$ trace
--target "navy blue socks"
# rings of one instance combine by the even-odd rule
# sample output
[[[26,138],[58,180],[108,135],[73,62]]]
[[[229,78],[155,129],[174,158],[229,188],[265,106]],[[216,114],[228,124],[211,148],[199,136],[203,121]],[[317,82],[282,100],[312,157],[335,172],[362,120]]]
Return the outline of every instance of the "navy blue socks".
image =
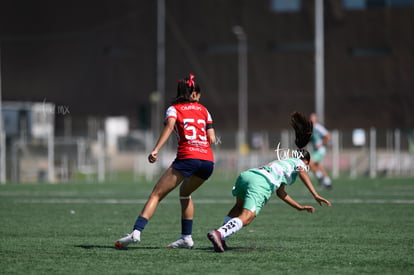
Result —
[[[193,220],[186,219],[182,219],[181,222],[182,230],[181,234],[184,235],[191,235],[192,233]],[[136,221],[134,225],[134,230],[143,231],[148,221],[147,219],[141,216],[139,216]]]
[[[148,221],[147,219],[141,216],[139,216],[136,221],[134,225],[134,230],[137,230],[141,232],[143,231]]]
[[[193,220],[183,219],[181,220],[182,230],[181,234],[184,235],[190,235],[192,234],[192,230]]]

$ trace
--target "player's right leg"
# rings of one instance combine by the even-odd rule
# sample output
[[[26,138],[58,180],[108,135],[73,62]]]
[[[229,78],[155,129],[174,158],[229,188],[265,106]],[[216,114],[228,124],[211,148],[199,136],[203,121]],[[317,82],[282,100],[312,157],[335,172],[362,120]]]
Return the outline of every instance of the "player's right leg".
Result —
[[[124,237],[115,242],[114,246],[118,249],[126,249],[130,243],[136,243],[140,241],[140,236],[141,232],[137,230],[134,230],[132,233],[128,234]]]
[[[133,232],[115,242],[115,247],[119,249],[126,249],[129,244],[136,243],[140,241],[140,237],[141,233],[144,229],[148,221],[154,213],[160,201],[177,186],[180,184],[183,179],[183,176],[172,168],[168,168],[159,180],[155,186],[144,207],[141,213],[135,222]]]

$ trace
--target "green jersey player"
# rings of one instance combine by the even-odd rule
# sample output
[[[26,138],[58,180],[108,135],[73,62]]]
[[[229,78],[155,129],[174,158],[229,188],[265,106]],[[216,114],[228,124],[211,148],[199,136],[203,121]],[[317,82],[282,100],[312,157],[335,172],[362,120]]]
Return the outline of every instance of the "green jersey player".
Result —
[[[298,176],[308,189],[315,199],[321,205],[324,203],[331,207],[330,202],[319,195],[313,186],[307,173],[307,166],[310,160],[310,155],[308,151],[302,148],[306,146],[312,134],[312,122],[308,121],[302,114],[296,112],[291,115],[291,122],[292,126],[295,130],[296,136],[295,143],[299,148],[296,152],[295,157],[273,161],[266,165],[256,168],[250,169],[241,173],[237,179],[231,194],[237,198],[235,204],[225,218],[224,225],[207,233],[207,237],[212,243],[216,252],[224,252],[226,248],[225,239],[251,223],[269,199],[273,193],[288,204],[300,211],[304,210],[312,213],[316,210],[313,206],[301,205],[288,195],[285,190],[285,186],[293,184]]]
[[[312,113],[310,116],[310,120],[312,121],[313,125],[313,134],[311,140],[312,149],[312,153],[311,160],[309,165],[311,170],[317,178],[320,184],[322,184],[329,189],[333,186],[331,180],[322,164],[322,162],[326,154],[326,146],[330,139],[330,134],[328,130],[322,125],[318,121],[316,114]]]

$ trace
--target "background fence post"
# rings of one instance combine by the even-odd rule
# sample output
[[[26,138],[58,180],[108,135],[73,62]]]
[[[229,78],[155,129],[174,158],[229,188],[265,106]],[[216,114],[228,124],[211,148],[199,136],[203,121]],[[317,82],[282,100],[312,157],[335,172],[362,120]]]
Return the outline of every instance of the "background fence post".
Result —
[[[339,134],[338,130],[333,130],[332,133],[332,177],[334,178],[338,178],[339,176]]]
[[[104,182],[105,180],[105,135],[103,131],[101,130],[99,130],[97,134],[98,148],[98,155],[97,153],[98,161],[97,159],[98,165],[98,182]]]
[[[373,126],[371,129],[370,127],[370,141],[369,160],[369,174],[370,178],[375,178],[377,174],[376,168],[377,164],[376,155],[376,130]]]
[[[394,157],[395,163],[394,161],[395,168],[394,166],[395,174],[399,176],[401,175],[401,134],[400,129],[395,129],[394,134],[395,141],[394,152]]]
[[[51,183],[55,182],[55,174],[54,157],[55,159],[54,152],[55,154],[54,147],[54,130],[52,125],[50,125],[50,126],[48,129],[47,143],[48,153],[48,182]]]
[[[2,128],[0,128],[0,183],[4,184],[5,182],[6,184],[6,144],[5,139],[6,141],[6,135]]]

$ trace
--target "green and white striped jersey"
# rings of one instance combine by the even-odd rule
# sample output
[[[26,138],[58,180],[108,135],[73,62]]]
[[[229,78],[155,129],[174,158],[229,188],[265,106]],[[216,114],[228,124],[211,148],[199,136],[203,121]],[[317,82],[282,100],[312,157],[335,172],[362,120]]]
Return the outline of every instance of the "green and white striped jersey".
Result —
[[[273,184],[278,188],[282,184],[290,185],[294,183],[297,177],[298,173],[298,168],[301,168],[307,170],[308,168],[302,160],[297,158],[286,158],[288,159],[275,160],[261,167],[252,169],[251,170],[264,176]]]

